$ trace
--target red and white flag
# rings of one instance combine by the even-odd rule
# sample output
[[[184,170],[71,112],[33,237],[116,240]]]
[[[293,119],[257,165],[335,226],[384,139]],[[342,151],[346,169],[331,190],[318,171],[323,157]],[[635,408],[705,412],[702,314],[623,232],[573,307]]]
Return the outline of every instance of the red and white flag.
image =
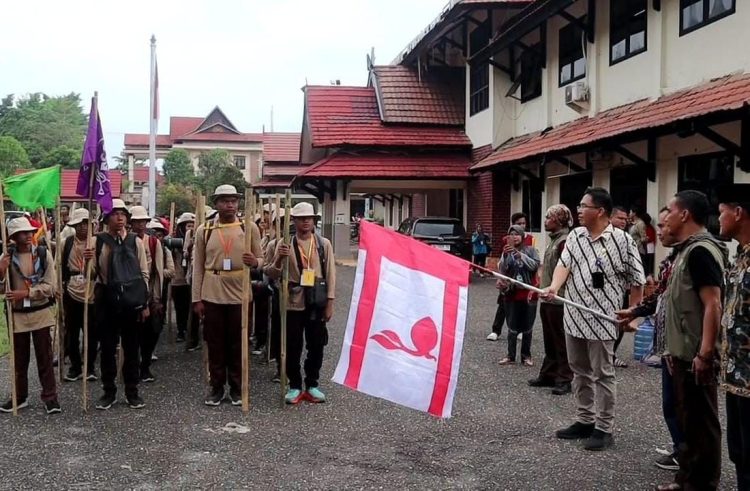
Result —
[[[405,236],[362,220],[358,263],[347,326],[340,358],[333,380],[355,390],[444,418],[450,417],[457,381],[467,314],[470,263]]]

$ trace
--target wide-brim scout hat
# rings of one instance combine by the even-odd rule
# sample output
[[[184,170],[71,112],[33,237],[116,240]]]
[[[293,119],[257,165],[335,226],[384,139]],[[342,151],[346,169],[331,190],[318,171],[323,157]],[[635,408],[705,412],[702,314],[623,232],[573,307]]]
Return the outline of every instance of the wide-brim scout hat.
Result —
[[[79,208],[74,210],[72,214],[70,219],[67,224],[69,226],[75,226],[81,223],[90,219],[89,212],[84,208]]]
[[[145,207],[137,205],[130,208],[130,220],[152,220],[148,213]]]
[[[165,232],[169,232],[165,226],[161,221],[156,219],[152,219],[147,225],[147,229],[154,230],[161,230]]]
[[[186,212],[181,214],[179,218],[178,217],[177,225],[182,225],[180,224],[191,222],[195,222],[195,217],[194,213]]]
[[[105,220],[107,216],[112,213],[119,210],[125,212],[126,215],[130,216],[130,212],[125,203],[122,199],[116,198],[112,200],[112,208],[109,214],[104,215]]]
[[[317,217],[316,213],[312,204],[305,202],[300,202],[293,207],[290,214],[292,218],[296,218]]]
[[[279,217],[283,219],[286,215],[286,209],[282,207],[278,210],[274,209],[272,213],[272,220],[274,221],[278,219]]]
[[[236,188],[232,185],[221,185],[216,188],[214,194],[212,195],[212,199],[214,202],[220,197],[235,197],[239,199],[242,195],[238,193]]]
[[[36,232],[37,228],[31,225],[30,221],[25,217],[19,217],[13,219],[9,221],[8,226],[8,235],[11,239],[16,233],[23,232]]]

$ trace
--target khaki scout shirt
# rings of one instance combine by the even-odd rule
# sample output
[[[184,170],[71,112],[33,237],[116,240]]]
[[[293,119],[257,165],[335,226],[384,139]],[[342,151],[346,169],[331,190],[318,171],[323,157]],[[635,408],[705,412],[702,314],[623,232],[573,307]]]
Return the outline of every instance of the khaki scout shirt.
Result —
[[[155,302],[161,302],[162,293],[164,282],[174,276],[175,272],[174,262],[171,254],[165,252],[162,242],[156,239],[155,250],[155,262],[151,255],[151,249],[150,244],[151,240],[151,236],[145,235],[142,239],[146,253],[150,281],[149,285],[150,301]]]
[[[98,276],[97,281],[101,284],[106,285],[108,282],[110,255],[111,250],[109,245],[104,242],[98,262],[95,266],[98,271]],[[149,272],[146,249],[143,242],[140,238],[136,237],[136,246],[140,269],[145,282],[148,288],[149,282]],[[124,230],[119,236],[124,239],[127,233]]]
[[[10,290],[16,290],[28,289],[32,308],[48,304],[55,295],[56,273],[54,260],[51,253],[47,249],[46,268],[43,276],[35,286],[28,286],[23,278],[19,273],[17,267],[12,260],[8,269],[11,279]],[[14,333],[30,332],[55,325],[55,314],[54,305],[32,312],[13,312],[14,326]],[[30,252],[21,253],[16,251],[21,267],[21,272],[28,277],[34,274],[33,260]],[[23,299],[13,303],[13,309],[21,309],[23,305]],[[4,253],[0,258],[5,257]]]
[[[300,268],[298,264],[295,251],[292,249],[289,256],[289,301],[288,310],[297,311],[301,311],[305,309],[303,288],[299,286],[301,279]],[[335,260],[331,243],[328,239],[321,237],[324,253],[326,257],[326,273],[325,277],[327,281],[328,293],[328,299],[331,300],[335,299],[335,289],[336,277]],[[282,269],[275,267],[275,261],[278,256],[278,252],[281,242],[276,245],[273,262],[265,269],[266,274],[273,279],[281,279]],[[318,257],[317,244],[312,244],[311,265],[315,272],[316,278],[323,278],[320,258]],[[315,236],[313,235],[310,239],[304,240],[297,239],[297,243],[301,250],[306,252],[310,250],[311,242]],[[305,254],[300,253],[301,257]]]
[[[68,266],[71,276],[67,283],[67,292],[73,300],[83,303],[85,302],[85,295],[86,283],[85,278],[86,270],[86,266],[83,254],[85,249],[85,240],[81,240],[74,236],[71,239],[73,243],[68,261]],[[89,304],[94,304],[94,295],[92,287],[89,296]],[[92,236],[89,248],[95,248],[95,238]],[[95,281],[95,272],[92,270],[92,281]]]
[[[207,301],[211,303],[233,305],[242,304],[243,290],[243,265],[242,256],[244,252],[245,232],[251,233],[251,251],[259,261],[258,267],[262,268],[263,256],[260,246],[260,233],[257,225],[251,222],[247,225],[244,232],[239,220],[232,224],[220,224],[218,217],[210,221],[212,227],[207,244],[205,241],[206,233],[204,224],[198,227],[193,237],[192,302]],[[224,259],[230,259],[231,270],[224,271]],[[252,302],[252,291],[250,291],[250,299]]]

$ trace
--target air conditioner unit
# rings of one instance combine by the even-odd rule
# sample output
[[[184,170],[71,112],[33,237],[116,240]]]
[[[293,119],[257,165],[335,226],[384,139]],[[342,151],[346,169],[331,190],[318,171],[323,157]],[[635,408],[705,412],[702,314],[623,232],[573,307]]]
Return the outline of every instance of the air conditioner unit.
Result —
[[[565,87],[565,104],[575,109],[582,109],[586,107],[589,100],[589,89],[587,85],[584,81],[577,81]]]

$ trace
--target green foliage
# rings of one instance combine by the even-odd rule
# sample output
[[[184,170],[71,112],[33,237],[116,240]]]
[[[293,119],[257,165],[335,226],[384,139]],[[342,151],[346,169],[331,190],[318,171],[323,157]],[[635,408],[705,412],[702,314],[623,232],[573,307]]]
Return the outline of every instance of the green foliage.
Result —
[[[71,169],[78,169],[81,164],[81,156],[82,152],[68,146],[61,145],[48,152],[40,162],[34,166],[38,168],[44,168],[56,165],[60,165],[64,168]]]
[[[199,187],[206,196],[210,197],[218,185],[227,184],[234,185],[237,189],[239,193],[243,193],[248,184],[245,180],[243,174],[232,162],[229,153],[223,150],[217,149],[207,153],[202,153],[199,157],[199,170],[201,177]]]
[[[193,189],[182,185],[174,184],[168,184],[159,188],[157,194],[157,214],[169,216],[171,203],[175,202],[175,216],[178,217],[181,213],[188,212],[194,212],[196,207],[196,198]]]
[[[182,149],[175,149],[170,151],[164,159],[163,168],[165,178],[167,183],[188,186],[195,184],[196,180],[193,165],[188,152]]]
[[[18,140],[26,150],[30,163],[36,167],[43,167],[42,163],[51,152],[59,147],[66,147],[77,153],[80,160],[87,123],[87,115],[83,113],[79,94],[71,93],[65,96],[51,97],[41,93],[34,93],[17,99],[12,94],[0,100],[0,136],[11,136]]]
[[[0,176],[7,176],[13,174],[16,169],[28,167],[30,163],[29,158],[26,151],[18,140],[10,136],[0,136]]]

